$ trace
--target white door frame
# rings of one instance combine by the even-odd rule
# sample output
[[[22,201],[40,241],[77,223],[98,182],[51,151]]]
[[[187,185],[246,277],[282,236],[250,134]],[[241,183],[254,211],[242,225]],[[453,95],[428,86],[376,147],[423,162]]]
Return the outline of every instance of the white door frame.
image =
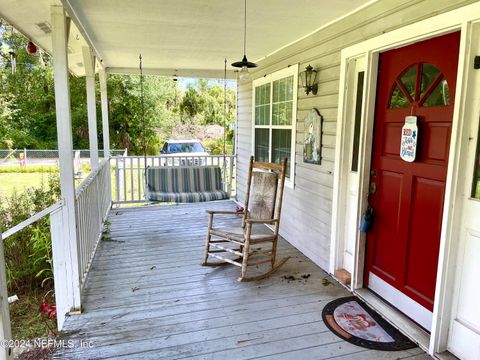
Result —
[[[337,121],[337,128],[332,215],[332,224],[330,266],[329,270],[333,274],[335,270],[344,267],[342,262],[345,240],[343,236],[345,224],[344,212],[345,207],[343,194],[347,191],[347,173],[349,158],[343,154],[351,154],[351,145],[346,140],[346,133],[350,130],[345,128],[347,110],[351,99],[347,98],[348,78],[348,65],[351,58],[366,57],[365,81],[359,151],[359,211],[365,208],[368,191],[375,107],[378,57],[381,52],[456,31],[461,31],[459,58],[448,168],[446,183],[438,266],[431,335],[428,352],[432,355],[446,350],[447,345],[453,295],[451,291],[455,276],[455,263],[458,244],[454,236],[454,223],[458,210],[454,205],[459,177],[461,138],[465,111],[466,85],[469,73],[468,69],[472,66],[469,42],[472,23],[480,20],[480,3],[475,3],[446,13],[432,17],[365,41],[342,50],[341,56],[339,102],[339,109]],[[363,286],[363,268],[365,244],[358,232],[355,242],[354,264],[350,289],[354,292]]]
[[[478,220],[478,214],[480,214],[480,199],[472,197],[472,187],[474,180],[475,160],[478,141],[480,104],[480,71],[469,65],[468,70],[469,74],[465,78],[469,80],[466,86],[465,110],[462,116],[465,120],[462,135],[462,151],[460,156],[463,162],[462,172],[463,176],[459,178],[456,201],[456,207],[462,210],[457,212],[457,217],[455,221],[457,251],[455,287],[449,290],[454,293],[453,298],[451,325],[449,332],[448,349],[460,358],[479,359],[480,330],[480,321],[478,307],[478,296],[480,289],[477,277],[478,271],[478,260],[476,255],[480,244],[480,224]],[[469,28],[470,46],[467,58],[473,59],[476,55],[480,54],[480,22],[476,22]]]

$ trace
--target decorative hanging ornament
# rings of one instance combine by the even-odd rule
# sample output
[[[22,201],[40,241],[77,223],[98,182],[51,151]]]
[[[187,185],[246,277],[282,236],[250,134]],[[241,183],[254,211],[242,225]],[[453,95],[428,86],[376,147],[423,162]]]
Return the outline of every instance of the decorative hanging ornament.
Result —
[[[31,41],[30,40],[26,46],[26,51],[31,55],[33,55],[37,53],[37,46]]]
[[[404,161],[409,162],[415,162],[418,136],[417,116],[405,116],[405,123],[402,129],[401,145],[400,152],[400,156]]]

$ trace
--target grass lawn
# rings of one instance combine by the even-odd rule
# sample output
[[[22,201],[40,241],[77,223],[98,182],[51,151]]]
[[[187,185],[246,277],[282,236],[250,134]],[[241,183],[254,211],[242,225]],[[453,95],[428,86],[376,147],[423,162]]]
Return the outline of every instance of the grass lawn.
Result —
[[[40,188],[43,180],[44,186],[48,186],[48,177],[54,175],[54,173],[44,172],[0,172],[0,196],[8,196],[12,194],[15,190],[19,193],[24,191],[27,188]],[[86,171],[81,179],[75,179],[75,185],[78,186],[85,177],[88,176],[89,171]]]
[[[47,179],[50,174],[46,173],[0,173],[0,195],[8,196],[16,190],[18,192],[22,192],[26,188],[34,187],[36,188],[41,186],[42,181],[47,185]]]

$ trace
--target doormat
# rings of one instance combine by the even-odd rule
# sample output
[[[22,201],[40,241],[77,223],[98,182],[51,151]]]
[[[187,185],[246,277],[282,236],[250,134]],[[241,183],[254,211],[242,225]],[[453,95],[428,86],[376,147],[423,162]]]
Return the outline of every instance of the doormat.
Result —
[[[344,340],[349,342],[355,345],[371,349],[389,351],[399,351],[413,348],[417,346],[410,340],[391,325],[377,313],[356,297],[352,296],[338,299],[332,301],[325,306],[322,313],[323,320],[326,325],[331,331]]]

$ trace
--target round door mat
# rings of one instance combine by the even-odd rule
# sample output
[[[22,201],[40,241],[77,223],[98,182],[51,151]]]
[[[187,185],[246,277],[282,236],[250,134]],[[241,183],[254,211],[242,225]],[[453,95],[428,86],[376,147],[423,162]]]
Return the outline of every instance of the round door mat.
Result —
[[[352,296],[338,299],[332,301],[325,306],[323,310],[322,315],[324,322],[331,331],[344,340],[359,346],[371,349],[389,351],[398,351],[413,348],[417,346],[410,340],[391,325],[377,313],[356,297]]]

